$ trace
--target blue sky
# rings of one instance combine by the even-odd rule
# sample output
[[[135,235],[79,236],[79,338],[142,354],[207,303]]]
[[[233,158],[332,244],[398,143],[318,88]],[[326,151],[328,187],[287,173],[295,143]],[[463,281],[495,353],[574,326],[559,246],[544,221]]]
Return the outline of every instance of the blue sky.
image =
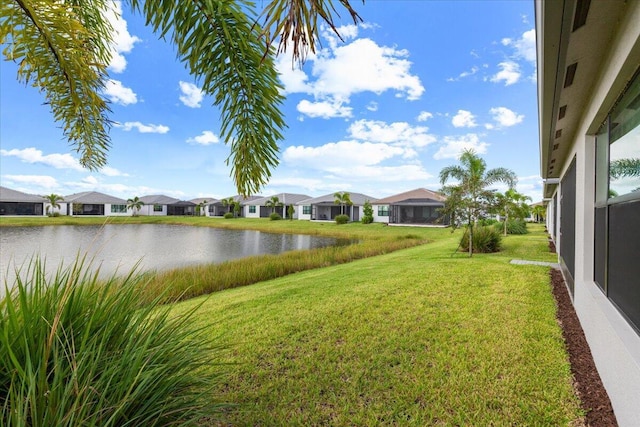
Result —
[[[379,198],[421,187],[439,190],[438,174],[443,167],[457,163],[457,157],[464,148],[474,148],[486,161],[489,168],[508,167],[519,176],[518,190],[538,202],[542,197],[539,170],[533,1],[436,1],[370,0],[365,3],[352,1],[365,22],[356,27],[346,20],[349,14],[343,13],[342,42],[326,30],[321,37],[322,49],[309,57],[302,69],[292,68],[291,58],[283,56],[277,60],[287,98],[283,108],[288,126],[280,146],[280,164],[273,172],[272,178],[260,193],[264,196],[285,192],[317,196],[338,191],[356,192]],[[219,138],[219,112],[176,58],[173,46],[157,38],[139,17],[124,10],[122,19],[113,21],[118,30],[106,93],[111,100],[113,126],[107,167],[96,173],[82,169],[38,90],[16,82],[16,64],[2,60],[0,74],[0,183],[4,186],[34,194],[65,194],[94,190],[125,198],[161,193],[182,199],[201,197],[223,198],[237,194],[225,162],[230,150]]]

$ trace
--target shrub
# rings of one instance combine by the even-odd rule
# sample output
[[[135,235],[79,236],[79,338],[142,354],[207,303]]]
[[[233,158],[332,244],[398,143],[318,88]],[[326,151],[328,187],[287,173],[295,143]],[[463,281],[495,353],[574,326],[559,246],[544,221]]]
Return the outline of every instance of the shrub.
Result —
[[[140,305],[143,284],[140,277],[111,278],[101,283],[81,260],[67,268],[61,268],[53,275],[45,274],[44,263],[36,259],[28,266],[27,271],[20,271],[12,288],[5,282],[5,294],[0,304],[0,409],[3,425],[28,426],[81,426],[164,425],[194,424],[205,417],[215,417],[223,407],[211,403],[211,389],[220,380],[212,356],[215,351],[203,328],[192,328],[194,308],[185,314],[178,314],[158,305],[159,297],[147,305]]]
[[[346,215],[342,214],[335,216],[335,220],[338,225],[348,223],[349,219],[350,218]]]
[[[371,204],[368,200],[364,202],[363,211],[363,217],[361,221],[364,224],[369,224],[373,222],[373,209]]]
[[[472,248],[474,253],[488,253],[497,252],[500,250],[502,237],[500,232],[494,227],[475,226],[473,230],[473,237]],[[460,251],[468,251],[469,243],[469,235],[468,231],[465,231],[460,242]]]
[[[234,218],[234,214],[230,212],[226,212],[228,213],[225,213],[223,217],[226,219]]]
[[[526,225],[526,221],[519,219],[512,219],[507,221],[507,234],[519,235],[526,234],[529,232]],[[495,224],[495,228],[500,231],[498,232],[504,233],[504,221],[499,223]]]
[[[281,215],[276,212],[274,212],[269,215],[270,220],[280,220],[282,219]]]
[[[499,224],[499,221],[495,219],[491,218],[483,218],[478,221],[478,224],[481,226],[488,226],[496,224]]]

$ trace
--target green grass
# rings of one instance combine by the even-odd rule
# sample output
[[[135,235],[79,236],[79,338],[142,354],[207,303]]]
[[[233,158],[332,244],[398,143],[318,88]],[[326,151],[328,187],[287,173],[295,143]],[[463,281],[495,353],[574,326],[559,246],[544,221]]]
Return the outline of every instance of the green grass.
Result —
[[[508,264],[514,258],[554,261],[547,248],[545,234],[540,226],[532,226],[530,235],[505,237],[503,251],[495,254],[475,254],[471,259],[455,250],[461,233],[430,229],[431,243],[341,265],[307,271],[250,286],[218,292],[203,299],[190,300],[174,307],[176,314],[202,303],[196,319],[203,325],[213,323],[208,331],[229,349],[230,374],[220,391],[222,399],[240,405],[227,414],[231,424],[240,426],[269,425],[570,425],[579,421],[582,414],[572,388],[572,379],[560,329],[555,320],[555,307],[550,288],[547,267]]]

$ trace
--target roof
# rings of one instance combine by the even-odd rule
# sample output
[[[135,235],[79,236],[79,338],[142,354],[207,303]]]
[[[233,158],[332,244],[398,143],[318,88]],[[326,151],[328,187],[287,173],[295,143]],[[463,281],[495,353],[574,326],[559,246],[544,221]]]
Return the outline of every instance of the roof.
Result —
[[[36,195],[25,193],[5,187],[0,186],[0,201],[5,202],[16,202],[39,203],[44,203],[45,201],[44,197]]]
[[[126,200],[122,199],[102,193],[94,191],[75,193],[64,197],[65,202],[73,203],[92,204],[127,204]]]
[[[213,197],[203,197],[199,198],[192,199],[189,201],[195,204],[198,205],[201,203],[207,204],[214,204],[218,202],[219,202],[219,200]]]
[[[311,205],[328,204],[334,205],[336,200],[335,193],[331,193],[326,195],[314,198],[302,200],[297,204]],[[359,193],[347,192],[349,195],[351,200],[354,205],[363,205],[367,200],[371,203],[377,202],[377,199],[367,195]]]
[[[390,196],[376,201],[376,204],[401,204],[399,203],[414,204],[435,203],[439,204],[443,203],[446,199],[442,194],[423,188],[416,189]]]
[[[251,200],[251,204],[255,205],[262,206],[266,205],[267,201],[271,200],[271,198],[275,196],[278,197],[279,201],[286,205],[293,204],[298,204],[300,201],[309,199],[311,197],[303,194],[289,193],[280,193],[273,196],[269,196]]]
[[[539,122],[540,144],[540,173],[545,182],[544,197],[550,197],[569,156],[573,155],[572,146],[579,131],[594,136],[640,61],[640,50],[638,42],[640,28],[631,16],[638,11],[637,3],[618,0],[584,2],[577,0],[559,0],[555,1],[539,1],[535,2]],[[606,94],[602,94],[604,101],[597,111],[589,104],[595,95],[594,90],[602,77],[604,65],[613,61],[620,63],[620,72]],[[612,41],[618,39],[622,34],[631,48],[624,61],[613,57]],[[589,118],[588,128],[579,129],[587,114]]]
[[[223,199],[219,200],[217,200],[213,203],[212,204],[220,205],[224,204],[221,201],[230,198],[237,202],[239,201],[241,205],[243,205],[248,204],[248,203],[258,199],[263,198],[264,197],[259,195],[253,196],[243,197],[239,195],[234,195],[236,196],[227,197]]]
[[[148,195],[139,198],[144,204],[149,205],[166,205],[173,204],[180,201],[178,199],[174,198],[164,195]]]

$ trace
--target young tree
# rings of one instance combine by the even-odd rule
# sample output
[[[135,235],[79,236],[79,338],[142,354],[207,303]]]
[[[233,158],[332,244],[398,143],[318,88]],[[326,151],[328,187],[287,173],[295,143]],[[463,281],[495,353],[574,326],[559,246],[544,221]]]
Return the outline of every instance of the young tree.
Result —
[[[497,213],[504,217],[504,227],[503,234],[507,236],[507,226],[509,219],[524,219],[529,215],[530,209],[526,202],[527,201],[531,201],[531,198],[518,192],[515,189],[511,188],[506,190],[504,194],[500,193],[495,193],[495,206]]]
[[[487,188],[498,182],[506,183],[511,188],[515,187],[517,178],[514,172],[505,168],[496,168],[487,170],[486,162],[471,149],[465,149],[459,158],[460,165],[454,165],[443,168],[440,172],[440,181],[443,186],[452,178],[459,182],[450,188],[444,188],[445,192],[453,192],[456,196],[456,212],[464,216],[469,231],[469,255],[471,258],[473,251],[473,227],[480,215],[489,209],[492,192]]]
[[[365,224],[369,224],[373,222],[373,208],[369,200],[366,200],[363,206],[363,216],[361,221]]]
[[[293,204],[289,204],[287,208],[287,215],[289,219],[289,220],[293,220],[294,212],[295,214],[295,209]]]
[[[57,202],[64,201],[63,197],[54,193],[51,194],[46,196],[44,196],[44,198],[48,204],[49,202],[49,206],[47,206],[47,214],[51,213],[51,214],[55,213],[53,211],[60,208],[60,204]]]
[[[350,193],[346,192],[336,192],[335,194],[334,192],[335,201],[334,199],[334,204],[339,204],[341,209],[341,214],[345,214],[345,206],[350,206],[354,205],[350,198]]]
[[[131,209],[133,213],[133,216],[137,216],[142,206],[144,206],[144,202],[140,200],[138,196],[133,197],[135,198],[131,198],[127,200],[127,209]]]
[[[231,145],[231,153],[227,161],[240,195],[256,193],[268,180],[278,161],[278,141],[283,138],[284,116],[280,108],[284,100],[273,57],[276,53],[285,52],[291,44],[294,61],[303,61],[308,51],[314,52],[322,20],[339,36],[332,17],[337,14],[333,0],[270,0],[259,17],[253,1],[205,0],[183,1],[129,0],[124,2],[133,12],[142,14],[155,33],[171,42],[179,59],[221,110],[220,138]],[[80,163],[92,171],[107,165],[107,152],[111,144],[109,135],[110,117],[105,85],[108,79],[107,67],[110,61],[114,31],[106,15],[114,13],[112,0],[3,0],[0,4],[0,35],[5,59],[18,63],[18,80],[37,87],[43,93],[56,121],[60,121],[65,138],[80,154]],[[347,0],[338,0],[356,23],[362,20]],[[272,46],[277,39],[279,43],[276,51]]]
[[[266,207],[270,207],[271,209],[271,213],[273,213],[276,207],[282,206],[284,204],[279,200],[278,196],[272,196],[265,204]]]
[[[221,200],[223,207],[227,207],[228,208],[227,212],[232,212],[234,207],[235,201],[233,197],[229,197]]]
[[[546,217],[546,207],[543,205],[535,205],[532,210],[533,213],[536,219],[536,222],[544,221]]]

